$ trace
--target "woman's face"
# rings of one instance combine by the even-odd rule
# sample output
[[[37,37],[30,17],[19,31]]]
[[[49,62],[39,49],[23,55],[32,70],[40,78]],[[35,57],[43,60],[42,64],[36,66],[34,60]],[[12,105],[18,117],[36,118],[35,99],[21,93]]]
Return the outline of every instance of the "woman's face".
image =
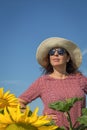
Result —
[[[50,50],[49,53],[50,63],[53,67],[60,66],[64,66],[68,63],[66,62],[69,62],[70,57],[66,50],[62,48],[54,48]]]

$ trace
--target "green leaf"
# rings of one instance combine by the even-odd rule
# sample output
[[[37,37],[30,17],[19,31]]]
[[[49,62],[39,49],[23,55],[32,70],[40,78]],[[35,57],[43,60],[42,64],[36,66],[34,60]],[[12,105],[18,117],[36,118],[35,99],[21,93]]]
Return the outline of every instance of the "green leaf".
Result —
[[[56,102],[49,104],[49,107],[55,110],[62,111],[60,112],[65,112],[65,109],[67,112],[68,107],[66,103],[62,101],[58,101],[60,102]]]
[[[87,126],[87,116],[85,115],[82,116],[77,119],[80,123],[81,124],[83,124]]]
[[[77,101],[83,100],[83,98],[81,96],[80,98],[74,97],[76,98],[72,98],[66,99],[66,102],[71,104],[72,107]]]
[[[75,130],[85,130],[87,127],[83,124],[82,124],[77,127],[72,129]]]
[[[81,124],[86,125],[87,127],[87,108],[83,108],[82,111],[82,116],[81,116],[77,119],[80,123]]]
[[[67,99],[64,101],[60,101],[54,102],[49,104],[49,107],[55,110],[63,112],[68,112],[73,106],[76,102],[82,100],[84,98],[76,98],[78,97],[74,98]]]
[[[82,115],[87,115],[87,108],[83,108],[82,111]]]

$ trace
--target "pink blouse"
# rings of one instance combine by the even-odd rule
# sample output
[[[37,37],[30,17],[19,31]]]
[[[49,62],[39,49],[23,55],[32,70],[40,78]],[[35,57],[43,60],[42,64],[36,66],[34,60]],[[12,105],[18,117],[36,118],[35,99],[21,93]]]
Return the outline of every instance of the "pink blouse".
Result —
[[[44,105],[43,115],[44,114],[56,114],[58,118],[57,125],[60,126],[67,126],[68,128],[68,123],[66,117],[62,112],[58,112],[54,110],[49,108],[48,105],[50,103],[55,102],[53,101],[63,100],[68,98],[77,97],[84,97],[84,100],[80,101],[79,101],[75,103],[73,108],[71,108],[71,111],[70,111],[73,124],[73,126],[76,121],[77,117],[79,117],[81,114],[81,109],[86,106],[86,98],[85,94],[87,94],[87,78],[85,76],[81,75],[71,75],[69,76],[65,79],[57,79],[53,78],[48,75],[44,75],[40,77],[23,93],[18,97],[26,101],[26,103],[28,103],[37,98],[40,97]]]

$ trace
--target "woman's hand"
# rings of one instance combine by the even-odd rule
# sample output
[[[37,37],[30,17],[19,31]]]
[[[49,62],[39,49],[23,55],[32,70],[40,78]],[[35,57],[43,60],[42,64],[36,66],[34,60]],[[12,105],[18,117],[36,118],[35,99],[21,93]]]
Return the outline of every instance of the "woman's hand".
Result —
[[[55,124],[58,120],[57,115],[53,114],[47,115],[49,120],[50,119],[51,119],[55,121]]]
[[[26,108],[26,102],[23,100],[19,98],[18,99],[20,106],[21,112],[24,112]]]

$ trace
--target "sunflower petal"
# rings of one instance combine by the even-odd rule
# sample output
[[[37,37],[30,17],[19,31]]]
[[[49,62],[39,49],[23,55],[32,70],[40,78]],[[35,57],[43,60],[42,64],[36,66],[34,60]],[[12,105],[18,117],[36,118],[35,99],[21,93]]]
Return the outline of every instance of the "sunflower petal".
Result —
[[[4,89],[2,88],[0,88],[0,98],[2,98]]]

